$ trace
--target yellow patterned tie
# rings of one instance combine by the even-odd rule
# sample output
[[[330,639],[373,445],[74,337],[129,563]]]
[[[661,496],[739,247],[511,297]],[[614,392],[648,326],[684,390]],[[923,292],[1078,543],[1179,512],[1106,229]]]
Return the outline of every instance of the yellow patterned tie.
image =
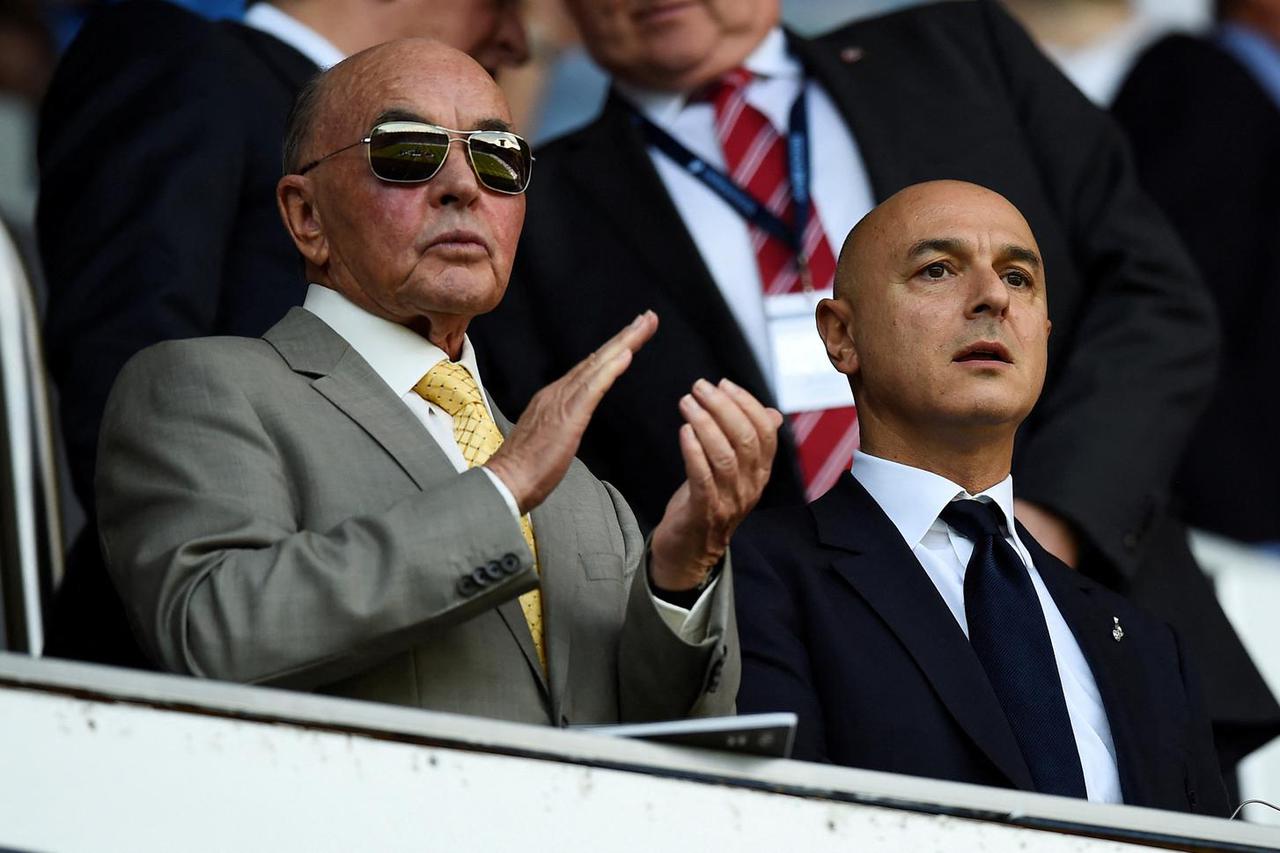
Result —
[[[442,359],[414,386],[414,391],[429,402],[440,407],[452,417],[454,438],[469,468],[483,465],[503,443],[503,437],[487,409],[477,384],[465,366]],[[543,640],[541,597],[539,588],[518,597],[544,672],[547,666]],[[520,518],[521,531],[534,557],[534,569],[538,571],[537,552],[531,520],[527,514]]]

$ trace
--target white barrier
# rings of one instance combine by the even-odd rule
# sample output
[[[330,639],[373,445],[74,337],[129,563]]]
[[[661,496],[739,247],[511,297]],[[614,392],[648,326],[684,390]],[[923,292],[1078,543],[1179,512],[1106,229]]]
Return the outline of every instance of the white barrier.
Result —
[[[62,549],[51,420],[37,319],[22,261],[6,229],[0,224],[0,420],[0,473],[0,555],[0,647],[40,654],[43,644],[41,589],[43,580],[52,582],[62,575]]]
[[[1195,530],[1191,537],[1192,550],[1197,560],[1213,580],[1217,597],[1225,613],[1273,693],[1280,696],[1280,558],[1222,537]],[[1280,738],[1246,757],[1239,769],[1241,797],[1245,799],[1258,798],[1280,805]],[[1280,826],[1280,813],[1259,805],[1247,806],[1250,821]]]
[[[1111,851],[1153,849],[1256,851],[1280,849],[1280,831],[1221,820],[795,762],[744,757],[337,699],[0,654],[0,849],[31,850],[521,850],[859,850]]]

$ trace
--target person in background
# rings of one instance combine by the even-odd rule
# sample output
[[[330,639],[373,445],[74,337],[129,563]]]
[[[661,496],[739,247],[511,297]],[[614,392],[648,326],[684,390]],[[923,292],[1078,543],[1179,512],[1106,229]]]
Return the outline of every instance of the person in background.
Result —
[[[390,0],[285,0],[250,5],[242,22],[212,22],[160,0],[132,0],[102,9],[90,18],[60,62],[41,112],[39,140],[40,184],[37,228],[49,295],[46,329],[47,364],[57,387],[62,428],[74,487],[87,515],[86,528],[70,548],[65,578],[51,608],[48,655],[146,667],[98,554],[93,483],[99,428],[107,394],[121,367],[133,354],[158,341],[216,334],[260,335],[306,292],[295,250],[279,220],[274,195],[286,117],[298,91],[311,76],[351,53],[403,35],[431,35],[471,54],[491,73],[525,60],[525,39],[515,0]]]
[[[847,469],[858,436],[849,390],[811,334],[813,306],[833,285],[835,248],[864,213],[906,185],[947,177],[984,184],[1010,200],[1030,223],[1055,282],[1046,384],[1039,407],[1020,426],[1013,464],[1017,516],[1047,551],[1175,624],[1206,666],[1208,706],[1220,736],[1237,741],[1223,753],[1236,758],[1280,732],[1280,709],[1225,618],[1169,504],[1169,480],[1211,389],[1217,348],[1212,302],[1171,228],[1140,189],[1120,130],[1059,73],[997,2],[950,2],[915,7],[805,39],[781,29],[777,0],[706,0],[679,5],[573,0],[568,5],[593,56],[614,78],[611,94],[595,122],[542,148],[509,300],[474,326],[488,387],[502,406],[517,412],[536,390],[583,357],[614,327],[650,305],[662,315],[665,329],[603,403],[583,440],[582,456],[597,474],[620,488],[647,525],[660,516],[668,492],[681,480],[681,461],[665,439],[680,425],[672,406],[696,376],[726,377],[789,415],[763,506],[795,504],[820,495]]]
[[[41,16],[39,7],[34,0],[0,0],[0,223],[9,229],[23,258],[31,282],[36,305],[43,306],[44,297],[35,242],[34,217],[36,190],[36,168],[34,142],[36,111],[49,81],[56,57],[51,35]]]
[[[1273,391],[1280,366],[1280,185],[1280,3],[1275,0],[1227,0],[1218,5],[1218,29],[1205,38],[1174,34],[1144,53],[1123,87],[1112,111],[1132,142],[1139,176],[1179,232],[1216,300],[1224,341],[1216,394],[1199,422],[1173,483],[1190,525],[1280,553],[1280,400]]]
[[[1167,26],[1145,14],[1133,0],[1002,0],[1010,11],[1028,30],[1037,43],[1075,85],[1095,103],[1104,108],[1111,104],[1122,82],[1139,55],[1164,32]]]

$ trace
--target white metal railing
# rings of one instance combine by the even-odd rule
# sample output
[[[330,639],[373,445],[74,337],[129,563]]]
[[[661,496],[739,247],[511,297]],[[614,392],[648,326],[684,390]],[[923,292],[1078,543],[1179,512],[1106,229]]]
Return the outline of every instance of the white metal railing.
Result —
[[[1242,543],[1202,531],[1192,531],[1191,540],[1193,554],[1212,580],[1220,604],[1273,694],[1280,695],[1280,557]],[[1240,793],[1243,799],[1257,798],[1280,804],[1280,738],[1248,756],[1239,766]],[[1280,813],[1262,806],[1249,806],[1249,820],[1280,826]]]
[[[969,850],[1102,851],[1165,849],[1256,851],[1280,849],[1280,831],[1238,822],[776,759],[748,757],[312,695],[0,654],[0,848],[71,851],[232,850],[670,850],[699,849],[835,851]]]
[[[62,549],[52,426],[37,318],[22,260],[6,230],[0,225],[0,390],[0,436],[5,437],[0,450],[0,471],[5,473],[0,504],[0,599],[4,614],[0,646],[39,654],[43,646],[42,595],[61,574]]]

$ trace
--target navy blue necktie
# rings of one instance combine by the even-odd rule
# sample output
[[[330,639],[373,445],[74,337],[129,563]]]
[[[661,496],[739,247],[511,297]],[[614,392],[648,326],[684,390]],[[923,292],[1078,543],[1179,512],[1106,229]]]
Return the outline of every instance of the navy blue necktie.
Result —
[[[997,504],[975,500],[952,501],[941,513],[942,520],[975,545],[964,579],[965,608],[970,642],[985,670],[1006,715],[1031,774],[1035,790],[1044,793],[1083,798],[1087,796],[1083,773],[1043,612],[1026,566],[1002,534],[1003,514]]]

